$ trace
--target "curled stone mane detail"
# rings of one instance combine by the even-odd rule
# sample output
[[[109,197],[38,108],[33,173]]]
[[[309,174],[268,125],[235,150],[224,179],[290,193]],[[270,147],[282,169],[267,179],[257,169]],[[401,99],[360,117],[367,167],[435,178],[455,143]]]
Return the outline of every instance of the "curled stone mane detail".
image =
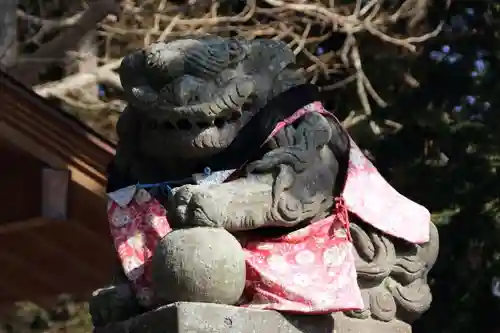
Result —
[[[417,319],[429,308],[432,300],[432,295],[427,282],[427,274],[432,267],[438,255],[439,241],[437,227],[431,222],[431,232],[429,242],[422,245],[411,244],[385,235],[361,222],[353,222],[350,227],[356,251],[356,267],[358,279],[365,305],[365,309],[357,311],[347,311],[346,315],[356,318],[363,319],[372,318],[383,321],[389,321],[397,319],[410,323]]]

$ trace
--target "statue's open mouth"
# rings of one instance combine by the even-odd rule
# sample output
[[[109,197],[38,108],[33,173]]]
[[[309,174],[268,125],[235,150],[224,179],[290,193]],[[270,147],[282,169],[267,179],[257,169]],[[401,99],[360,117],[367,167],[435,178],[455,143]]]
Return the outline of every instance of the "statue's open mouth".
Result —
[[[298,81],[291,73],[296,73],[289,68],[295,61],[294,53],[283,42],[267,40],[246,41],[212,36],[200,39],[186,38],[167,43],[159,42],[125,57],[120,67],[120,78],[129,104],[136,112],[145,114],[141,126],[141,145],[144,155],[164,158],[182,151],[183,156],[197,157],[215,154],[229,146],[239,132],[260,109],[270,97],[302,81],[302,75]]]
[[[207,129],[211,127],[215,127],[221,129],[228,125],[236,124],[241,117],[243,112],[236,110],[228,110],[228,112],[223,112],[224,115],[216,117],[212,122],[206,121],[194,121],[187,119],[181,119],[174,122],[170,121],[164,121],[161,125],[164,129],[189,131],[192,130],[203,130]]]

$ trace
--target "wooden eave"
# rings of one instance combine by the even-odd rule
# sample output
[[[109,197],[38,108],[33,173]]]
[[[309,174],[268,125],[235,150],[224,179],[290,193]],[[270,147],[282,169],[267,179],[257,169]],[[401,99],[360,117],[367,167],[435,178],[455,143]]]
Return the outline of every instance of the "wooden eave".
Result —
[[[55,169],[69,169],[72,181],[97,194],[104,196],[106,180],[106,167],[115,152],[114,144],[99,135],[65,112],[55,107],[6,73],[0,71],[0,136]]]
[[[106,221],[105,197],[106,179],[106,169],[115,152],[114,144],[99,135],[76,119],[48,102],[10,76],[0,71],[0,140],[6,140],[14,147],[41,162],[39,164],[55,170],[68,170],[70,174],[68,215],[66,220],[52,220],[43,216],[36,216],[27,220],[0,225],[0,305],[26,299],[37,301],[65,292],[86,293],[107,283],[111,278],[115,256]]]

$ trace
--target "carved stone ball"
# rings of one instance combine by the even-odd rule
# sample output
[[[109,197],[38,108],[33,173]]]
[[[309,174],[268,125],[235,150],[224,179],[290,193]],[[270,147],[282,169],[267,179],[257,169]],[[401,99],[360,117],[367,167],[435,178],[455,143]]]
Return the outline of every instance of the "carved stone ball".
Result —
[[[152,286],[156,301],[159,306],[180,301],[215,303],[231,305],[236,303],[240,298],[243,292],[246,274],[244,253],[240,244],[235,237],[223,229],[203,227],[198,227],[187,229],[181,229],[171,232],[159,242],[152,259]]]

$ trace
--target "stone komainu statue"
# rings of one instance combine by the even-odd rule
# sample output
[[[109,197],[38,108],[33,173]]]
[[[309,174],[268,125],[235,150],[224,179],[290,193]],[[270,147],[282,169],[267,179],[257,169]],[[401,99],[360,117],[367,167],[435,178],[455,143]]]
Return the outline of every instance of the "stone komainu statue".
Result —
[[[128,104],[117,124],[119,142],[115,158],[109,169],[108,191],[110,224],[121,266],[113,284],[94,293],[90,303],[91,312],[96,330],[140,332],[147,322],[161,326],[157,307],[172,303],[165,311],[177,311],[175,329],[202,332],[245,332],[265,330],[267,325],[287,326],[286,332],[344,329],[370,332],[403,330],[431,306],[431,296],[426,277],[438,254],[438,235],[426,209],[403,197],[385,182],[344,130],[336,118],[323,108],[317,88],[305,83],[304,77],[292,68],[294,56],[284,43],[272,40],[245,40],[206,36],[155,44],[125,57],[120,68],[120,76]],[[312,294],[333,287],[325,278],[335,281],[338,291],[323,299]],[[327,262],[338,267],[321,278],[314,270]],[[335,321],[345,321],[344,326],[329,325],[324,313],[336,308]],[[281,309],[288,319],[272,311],[260,312],[251,308]],[[317,262],[309,246],[321,250],[323,261]],[[299,287],[317,280],[309,295]],[[305,318],[287,315],[287,312],[319,314]],[[273,280],[272,273],[281,274],[293,282]],[[186,309],[200,312],[182,317]],[[291,263],[288,255],[300,247]],[[273,247],[281,249],[281,255],[274,256]],[[244,304],[247,308],[230,307]],[[251,283],[254,277],[261,283]]]

